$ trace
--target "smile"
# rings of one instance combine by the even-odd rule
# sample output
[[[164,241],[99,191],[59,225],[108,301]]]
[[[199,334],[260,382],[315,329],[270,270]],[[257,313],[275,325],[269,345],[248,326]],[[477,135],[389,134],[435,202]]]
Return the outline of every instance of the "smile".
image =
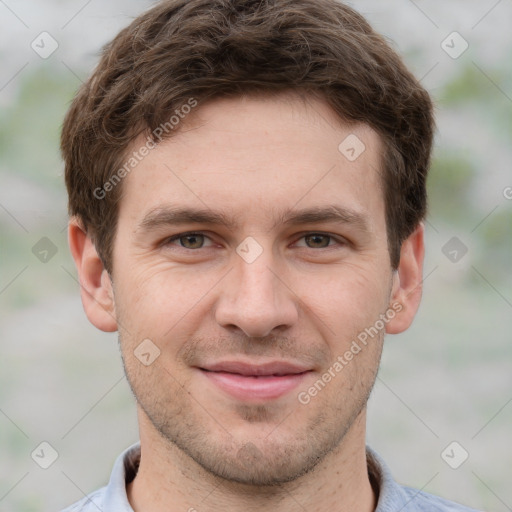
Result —
[[[269,400],[276,399],[290,392],[297,387],[312,369],[285,362],[274,362],[261,365],[248,364],[241,362],[223,362],[205,366],[199,369],[204,376],[218,388],[232,397],[242,401],[253,400]]]

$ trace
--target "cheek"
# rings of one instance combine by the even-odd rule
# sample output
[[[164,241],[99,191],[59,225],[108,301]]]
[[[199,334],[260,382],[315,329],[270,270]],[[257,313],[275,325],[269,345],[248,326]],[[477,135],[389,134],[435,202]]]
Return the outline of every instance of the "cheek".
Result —
[[[116,310],[119,314],[122,325],[130,338],[147,338],[163,341],[179,332],[186,330],[186,326],[200,314],[204,317],[204,307],[207,302],[208,294],[215,286],[219,279],[217,275],[207,271],[193,270],[189,268],[169,268],[169,262],[146,265],[136,263],[132,264],[133,272],[125,271],[122,279],[118,280],[114,290],[116,297]]]
[[[342,333],[359,328],[363,328],[374,321],[386,309],[389,300],[391,283],[391,273],[377,266],[362,261],[357,264],[344,263],[335,270],[331,270],[323,276],[301,276],[302,292],[297,294],[301,297],[303,303],[318,315],[327,325],[332,326],[333,331]]]
[[[136,259],[118,266],[119,271],[115,281],[116,308],[121,324],[120,330],[124,330],[134,343],[147,337],[161,343],[168,343],[171,338],[176,345],[178,336],[185,338],[196,330],[200,324],[208,322],[209,316],[213,317],[215,302],[223,292],[222,278],[226,271],[205,266],[173,266],[167,261],[149,262]],[[299,326],[314,323],[319,331],[329,338],[341,336],[342,339],[371,324],[386,307],[389,295],[390,276],[374,260],[361,254],[356,262],[348,260],[336,265],[312,266],[288,271],[283,277],[289,289],[283,290],[290,301],[300,301],[304,305]]]

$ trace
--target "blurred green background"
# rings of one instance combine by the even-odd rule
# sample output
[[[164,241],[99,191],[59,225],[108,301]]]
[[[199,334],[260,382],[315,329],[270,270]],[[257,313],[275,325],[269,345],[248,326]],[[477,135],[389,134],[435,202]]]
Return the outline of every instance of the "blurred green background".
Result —
[[[512,6],[511,2],[373,1],[350,2],[390,39],[436,100],[438,130],[435,153],[429,180],[430,210],[428,219],[424,301],[415,325],[404,334],[387,338],[381,370],[369,407],[369,444],[384,456],[399,481],[485,510],[512,511],[512,489],[510,485],[512,405],[512,269],[512,75],[510,66]],[[145,1],[73,2],[19,0],[0,4],[0,235],[0,338],[0,510],[24,512],[60,509],[107,482],[115,456],[138,438],[134,404],[122,371],[115,336],[98,332],[87,322],[80,303],[75,269],[66,245],[66,197],[58,148],[61,122],[74,92],[93,68],[100,46],[152,2]],[[49,442],[60,454],[56,462],[46,471],[35,464],[30,455],[43,440]],[[455,471],[439,455],[451,441],[457,441],[470,453],[467,461]],[[39,57],[29,45],[44,30],[59,42],[58,50],[46,60]],[[441,42],[455,30],[466,39],[470,47],[457,60],[444,53]],[[41,262],[31,250],[45,236],[58,251],[47,263]],[[468,252],[457,262],[450,261],[446,244],[455,236]]]

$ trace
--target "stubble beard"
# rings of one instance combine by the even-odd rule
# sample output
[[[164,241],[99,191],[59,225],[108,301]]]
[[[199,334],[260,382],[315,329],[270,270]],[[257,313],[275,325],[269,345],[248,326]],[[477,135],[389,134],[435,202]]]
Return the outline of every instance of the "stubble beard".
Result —
[[[252,431],[257,428],[270,434],[265,435],[232,435],[224,417],[217,418],[208,409],[208,402],[200,397],[193,397],[184,386],[173,380],[163,367],[159,370],[167,380],[174,381],[162,394],[162,375],[158,375],[156,362],[152,368],[144,367],[132,359],[129,365],[121,351],[126,376],[137,403],[152,425],[155,431],[168,447],[170,453],[175,453],[177,448],[183,460],[192,460],[206,472],[213,476],[228,482],[258,487],[275,487],[295,480],[314,470],[317,465],[329,455],[335,455],[347,434],[365,408],[376,378],[382,346],[382,340],[376,341],[380,347],[371,357],[372,363],[358,371],[354,366],[350,382],[344,381],[345,388],[341,392],[333,387],[337,384],[330,382],[331,390],[322,390],[312,403],[316,410],[314,414],[308,416],[304,427],[293,420],[296,414],[311,406],[297,403],[296,407],[285,415],[277,409],[276,404],[263,405],[235,404],[229,414],[235,414],[249,425]],[[322,395],[326,397],[322,407]]]

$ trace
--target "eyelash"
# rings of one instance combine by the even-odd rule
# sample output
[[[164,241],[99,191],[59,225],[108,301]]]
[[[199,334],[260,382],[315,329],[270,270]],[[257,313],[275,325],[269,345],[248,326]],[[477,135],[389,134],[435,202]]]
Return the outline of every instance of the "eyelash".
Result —
[[[320,235],[318,236],[328,237],[330,241],[334,241],[339,246],[344,246],[348,244],[348,242],[335,236],[328,233],[312,231],[303,234],[298,240],[304,239],[309,236]],[[194,231],[190,232],[180,233],[164,240],[161,246],[166,246],[177,240],[184,237],[198,235],[203,236],[208,240],[212,241],[209,236],[202,232],[197,232]],[[334,245],[329,244],[328,246],[319,248],[315,248],[304,246],[302,246],[303,248],[316,250],[323,249],[331,249]],[[181,249],[188,251],[197,251],[206,247],[201,247],[197,249],[191,249],[181,246],[177,246]]]

